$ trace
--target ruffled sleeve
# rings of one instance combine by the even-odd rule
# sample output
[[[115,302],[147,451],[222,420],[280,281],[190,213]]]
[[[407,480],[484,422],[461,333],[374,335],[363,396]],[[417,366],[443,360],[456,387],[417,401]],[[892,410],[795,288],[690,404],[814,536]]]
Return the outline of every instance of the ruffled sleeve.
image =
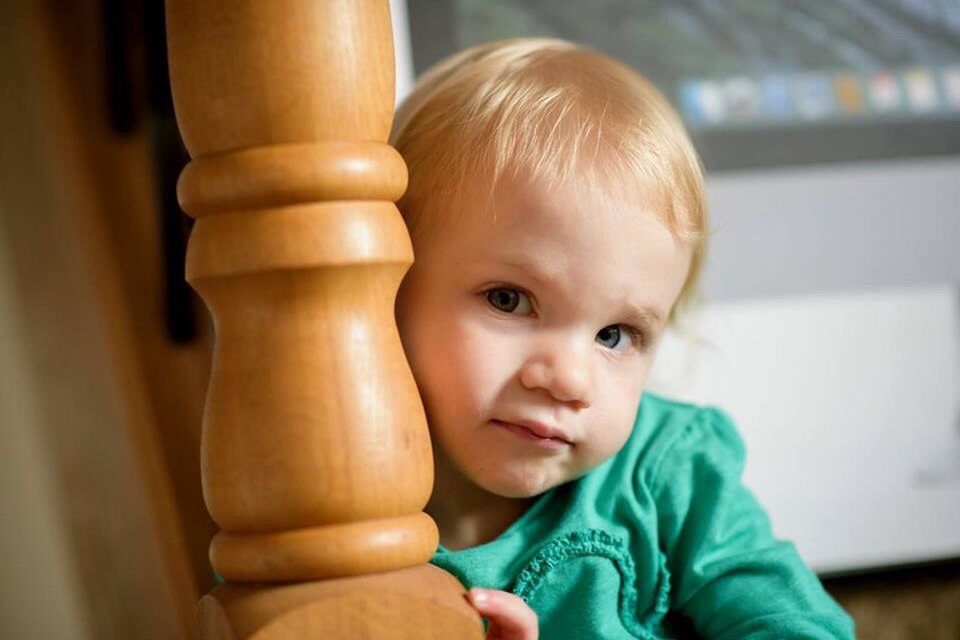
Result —
[[[672,607],[690,619],[700,636],[721,640],[764,639],[842,639],[854,637],[853,621],[823,589],[817,577],[806,567],[792,544],[773,537],[768,517],[749,490],[741,482],[744,458],[744,445],[728,417],[719,410],[708,408],[699,410],[688,424],[674,430],[648,480],[656,504],[658,536],[672,576]]]

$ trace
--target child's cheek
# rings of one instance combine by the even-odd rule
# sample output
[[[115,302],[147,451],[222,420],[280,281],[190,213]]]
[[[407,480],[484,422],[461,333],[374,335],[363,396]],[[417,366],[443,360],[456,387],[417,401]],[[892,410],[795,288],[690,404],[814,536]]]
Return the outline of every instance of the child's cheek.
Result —
[[[451,374],[460,380],[463,405],[476,413],[478,418],[489,419],[491,412],[497,411],[497,401],[516,377],[517,363],[522,356],[522,340],[516,335],[503,331],[496,321],[486,317],[466,317],[456,327],[456,338],[452,343],[456,345],[452,350],[450,364]]]
[[[465,318],[462,322],[453,327],[455,333],[450,355],[450,374],[457,377],[460,388],[464,407],[481,412],[489,409],[504,381],[503,365],[504,357],[503,351],[507,346],[485,324],[474,319]]]

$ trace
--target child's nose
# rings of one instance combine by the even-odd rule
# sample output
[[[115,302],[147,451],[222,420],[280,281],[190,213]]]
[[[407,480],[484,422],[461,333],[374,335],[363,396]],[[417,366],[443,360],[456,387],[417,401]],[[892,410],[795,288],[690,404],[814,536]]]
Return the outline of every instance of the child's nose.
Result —
[[[594,351],[592,343],[586,346],[575,344],[573,340],[556,339],[540,343],[526,360],[520,371],[520,382],[528,389],[544,389],[556,400],[574,405],[578,408],[587,408],[592,404],[594,397]]]

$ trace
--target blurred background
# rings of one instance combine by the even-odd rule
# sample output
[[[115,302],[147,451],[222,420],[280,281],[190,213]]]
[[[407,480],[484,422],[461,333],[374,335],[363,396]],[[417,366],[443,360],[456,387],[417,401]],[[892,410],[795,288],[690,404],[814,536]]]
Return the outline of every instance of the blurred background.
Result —
[[[166,76],[162,2],[0,1],[0,107],[5,124],[0,156],[0,470],[4,489],[0,494],[0,637],[40,639],[186,638],[198,597],[214,585],[206,550],[214,529],[202,502],[199,466],[199,434],[211,352],[209,320],[183,279],[184,246],[188,225],[175,200],[175,180],[185,160],[176,131]]]
[[[490,39],[534,34],[572,39],[616,56],[652,78],[685,119],[706,165],[713,231],[701,306],[664,345],[650,387],[661,393],[720,406],[731,414],[749,445],[746,480],[772,514],[778,534],[791,540],[856,619],[863,638],[960,638],[960,143],[960,2],[952,0],[666,0],[528,0],[392,0],[399,99],[428,65],[457,49]],[[4,476],[0,537],[0,636],[31,638],[185,638],[196,600],[213,585],[206,550],[214,529],[202,503],[199,472],[199,432],[212,344],[211,325],[202,304],[183,281],[184,249],[191,225],[175,201],[175,181],[186,159],[177,134],[166,74],[162,2],[146,0],[0,2],[0,105],[6,126],[0,150],[0,468]]]

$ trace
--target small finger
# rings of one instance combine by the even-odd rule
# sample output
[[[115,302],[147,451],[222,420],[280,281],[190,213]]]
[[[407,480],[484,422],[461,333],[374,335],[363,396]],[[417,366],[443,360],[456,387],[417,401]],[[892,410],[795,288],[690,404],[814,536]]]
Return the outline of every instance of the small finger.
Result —
[[[493,637],[504,640],[536,640],[538,636],[538,622],[535,612],[520,598],[513,594],[499,590],[474,588],[469,591],[469,600],[482,616],[490,620],[490,633],[487,637]]]

